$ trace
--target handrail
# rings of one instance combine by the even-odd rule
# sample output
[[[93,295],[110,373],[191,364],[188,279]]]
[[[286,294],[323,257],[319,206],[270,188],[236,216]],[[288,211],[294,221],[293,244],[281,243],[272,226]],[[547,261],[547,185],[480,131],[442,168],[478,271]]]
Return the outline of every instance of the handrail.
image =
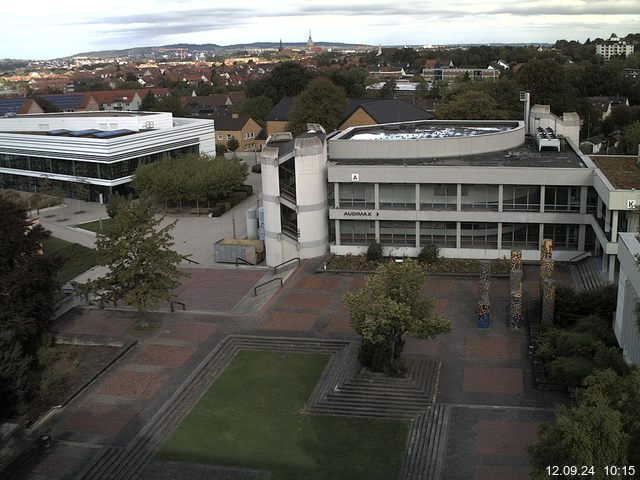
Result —
[[[253,266],[255,265],[251,263],[244,259],[240,257],[236,257],[235,262],[235,266],[238,267],[239,263],[239,261],[247,265]]]
[[[273,273],[276,274],[279,267],[286,265],[286,264],[297,260],[299,266],[301,262],[301,259],[298,257],[294,257],[273,267]]]
[[[279,277],[277,277],[254,287],[254,296],[257,296],[257,289],[261,287],[271,283],[275,281],[280,281],[280,286],[282,289],[283,285],[283,279]]]
[[[170,311],[173,312],[175,311],[174,304],[178,304],[182,306],[182,310],[185,311],[186,309],[186,304],[182,302],[176,300],[172,300],[171,302],[170,300]]]
[[[573,263],[592,256],[592,252],[590,251],[585,251],[575,256],[569,260],[569,263]]]
[[[195,264],[199,264],[201,263],[196,261],[189,259],[191,258],[185,257],[184,256],[184,260],[185,260],[191,263]]]

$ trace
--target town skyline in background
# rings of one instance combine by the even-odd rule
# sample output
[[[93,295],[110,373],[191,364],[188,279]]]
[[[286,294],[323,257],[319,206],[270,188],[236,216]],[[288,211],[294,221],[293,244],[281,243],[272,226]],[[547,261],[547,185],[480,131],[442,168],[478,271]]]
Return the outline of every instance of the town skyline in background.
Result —
[[[26,11],[20,4],[8,4],[0,21],[0,58],[29,59],[51,59],[77,55],[85,52],[188,43],[194,44],[243,45],[268,41],[288,44],[305,42],[310,30],[316,42],[340,42],[354,45],[389,46],[519,44],[540,44],[553,43],[560,38],[583,42],[588,38],[608,38],[612,31],[623,37],[635,30],[640,22],[640,7],[636,1],[618,0],[591,1],[569,0],[560,6],[551,3],[515,1],[508,4],[473,0],[455,0],[444,5],[431,0],[409,1],[394,6],[377,0],[359,0],[345,4],[328,0],[319,5],[293,1],[280,2],[275,6],[253,1],[246,2],[241,12],[231,5],[219,6],[197,0],[190,0],[179,3],[157,0],[132,3],[116,0],[110,4],[109,12],[127,12],[107,15],[84,2],[72,2],[73,13],[48,3]]]

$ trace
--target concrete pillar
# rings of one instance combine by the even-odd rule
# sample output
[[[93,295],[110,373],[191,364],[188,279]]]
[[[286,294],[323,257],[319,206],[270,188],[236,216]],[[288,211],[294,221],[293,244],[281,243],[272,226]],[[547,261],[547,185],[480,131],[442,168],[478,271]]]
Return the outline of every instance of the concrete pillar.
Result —
[[[605,215],[605,233],[609,233],[611,230],[611,210],[607,209],[606,208]]]
[[[461,222],[456,222],[456,248],[459,249],[461,248]]]
[[[380,243],[380,229],[379,220],[375,220],[375,238],[376,242]]]
[[[342,245],[341,244],[341,239],[340,241],[341,236],[340,229],[340,221],[338,220],[329,220],[335,222],[335,244],[338,246]]]
[[[587,212],[587,205],[588,187],[584,186],[582,186],[580,192],[580,213],[582,214],[586,214]]]
[[[379,185],[380,184],[376,183],[374,185],[374,196],[375,206],[375,210],[379,210],[380,206],[379,197]]]
[[[608,281],[612,283],[615,281],[615,267],[617,256],[615,255],[609,255],[609,264],[608,277]]]
[[[456,210],[459,211],[463,210],[462,209],[461,207],[462,201],[462,186],[461,184],[457,184],[457,206]]]
[[[602,200],[599,195],[597,199],[596,218],[600,219],[601,217],[602,219],[602,210],[603,204]]]
[[[586,230],[586,225],[582,224],[583,225],[579,225],[578,238],[578,249],[579,251],[583,251],[585,250]]]
[[[614,210],[611,214],[611,242],[617,242],[618,224],[619,212],[618,210]]]
[[[497,228],[497,249],[500,250],[502,249],[502,224],[503,223],[499,222]]]
[[[503,212],[503,207],[504,189],[504,185],[500,184],[502,185],[499,185],[498,194],[498,212]],[[498,242],[499,244],[500,242],[500,236]]]
[[[545,195],[546,197],[545,190],[545,185],[541,185],[540,188],[540,213],[544,213],[545,209],[544,207],[545,205]]]
[[[421,202],[420,197],[420,184],[416,184],[415,187],[415,201],[416,203],[415,210],[418,211],[420,210],[420,206]]]
[[[415,238],[415,247],[420,247],[420,221],[416,221],[415,224],[415,229],[416,233]]]
[[[340,202],[340,192],[339,185],[341,185],[337,182],[335,183],[334,184],[334,204],[335,208],[339,208]]]
[[[544,238],[544,224],[540,224],[539,227],[539,248],[542,244],[542,242]]]

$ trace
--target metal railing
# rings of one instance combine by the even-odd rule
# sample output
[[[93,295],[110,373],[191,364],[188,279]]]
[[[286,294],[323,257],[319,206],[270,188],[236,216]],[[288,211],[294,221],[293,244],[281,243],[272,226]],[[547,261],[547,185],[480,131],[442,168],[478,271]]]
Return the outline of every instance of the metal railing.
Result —
[[[277,277],[254,287],[254,296],[257,296],[257,290],[262,287],[272,283],[273,282],[278,281],[280,282],[280,286],[282,289],[283,285],[283,279],[279,277]]]
[[[298,257],[294,257],[273,267],[273,272],[274,274],[278,273],[278,268],[286,265],[294,261],[297,261],[297,264],[300,265],[301,261],[302,260]]]
[[[186,309],[186,304],[182,302],[175,300],[171,301],[170,302],[170,310],[171,312],[175,312],[175,308],[174,304],[177,304],[181,306],[183,311],[187,310]]]
[[[244,259],[240,257],[236,257],[235,262],[235,266],[238,267],[239,263],[245,264],[248,265],[253,266],[255,265],[251,263]]]
[[[185,257],[184,260],[185,260],[189,262],[195,264],[199,264],[197,265],[201,264],[198,262]]]
[[[569,263],[575,263],[592,256],[592,252],[590,251],[586,251],[584,252],[579,254],[573,257],[569,260]]]

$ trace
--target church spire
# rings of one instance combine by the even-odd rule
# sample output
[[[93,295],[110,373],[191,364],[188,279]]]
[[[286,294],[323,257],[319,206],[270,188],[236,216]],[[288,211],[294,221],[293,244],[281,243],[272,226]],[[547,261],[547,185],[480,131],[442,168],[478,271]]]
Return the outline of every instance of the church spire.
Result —
[[[314,47],[314,43],[312,39],[311,32],[311,30],[309,30],[309,35],[307,43],[307,49],[311,49]]]

